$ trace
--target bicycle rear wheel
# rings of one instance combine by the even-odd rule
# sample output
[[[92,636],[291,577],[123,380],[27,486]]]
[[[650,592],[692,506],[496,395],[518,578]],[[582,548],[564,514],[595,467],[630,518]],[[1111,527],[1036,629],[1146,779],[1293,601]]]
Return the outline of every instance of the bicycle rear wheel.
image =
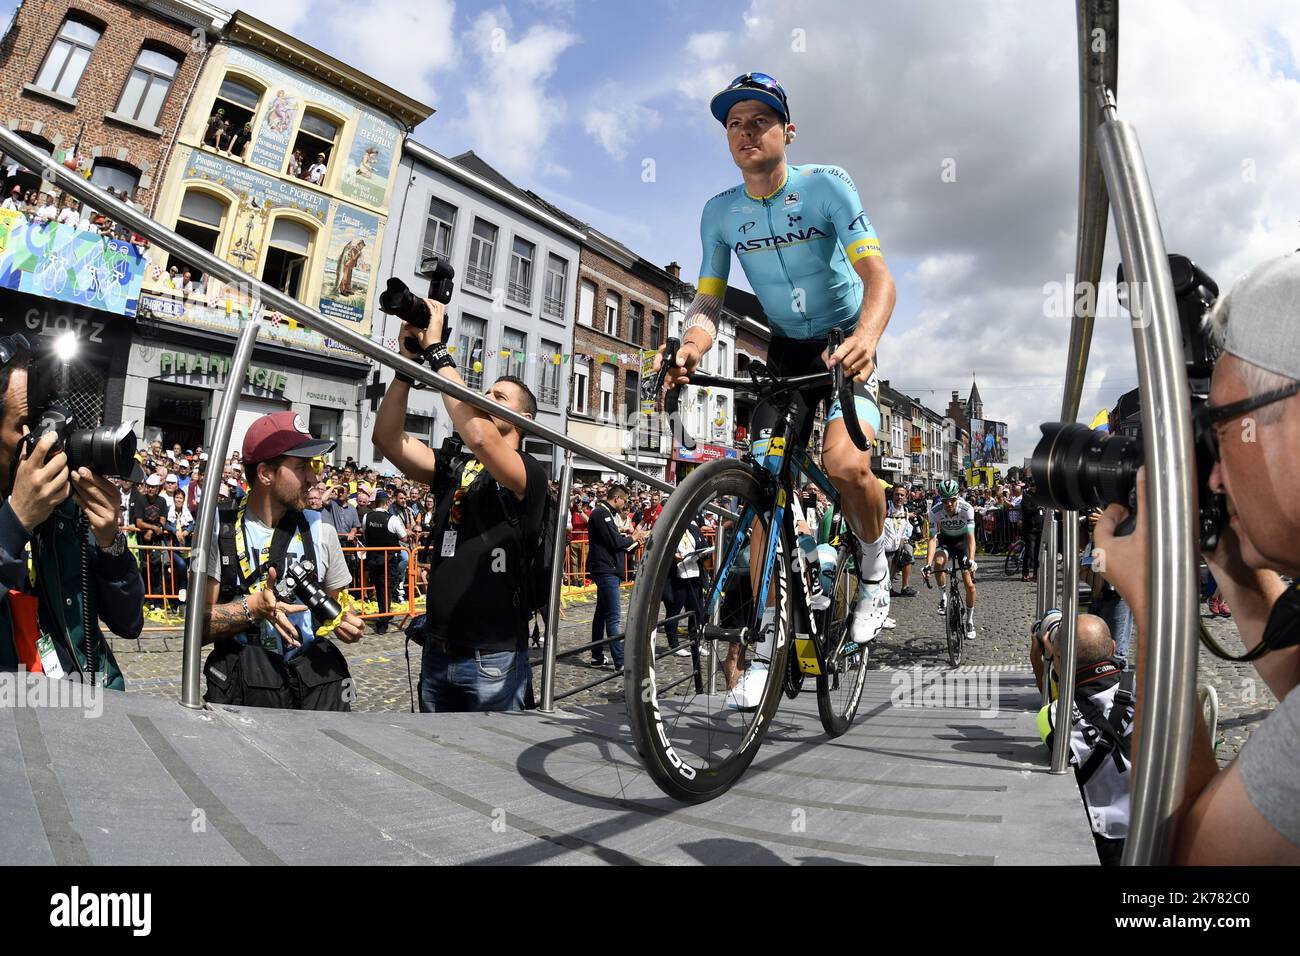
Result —
[[[1021,570],[1023,554],[1023,545],[1013,545],[1008,553],[1004,563],[1004,573],[1009,576],[1013,576]]]
[[[626,632],[625,697],[634,743],[650,776],[667,795],[685,802],[704,802],[725,792],[753,760],[779,703],[785,678],[789,644],[789,601],[787,544],[776,528],[776,556],[771,583],[776,609],[772,638],[762,658],[754,646],[748,650],[752,668],[762,665],[750,679],[753,709],[733,709],[739,698],[729,695],[721,679],[718,693],[709,693],[714,673],[676,675],[670,663],[659,669],[652,634],[662,624],[661,595],[680,542],[692,519],[718,503],[739,515],[743,522],[737,547],[735,522],[721,524],[723,559],[709,577],[704,591],[705,621],[711,620],[715,608],[726,612],[720,627],[756,632],[763,616],[750,588],[748,561],[742,560],[753,522],[761,522],[766,543],[774,541],[767,499],[755,470],[740,461],[723,459],[700,466],[674,491],[655,525],[631,599]],[[751,554],[749,560],[761,564],[765,555]],[[718,662],[706,657],[713,669]]]
[[[865,682],[870,645],[862,646],[848,640],[849,624],[859,585],[858,574],[851,564],[852,552],[843,546],[839,551],[831,593],[831,603],[822,616],[825,629],[824,638],[828,673],[818,676],[816,681],[818,708],[823,727],[828,735],[836,738],[847,731],[856,714]]]
[[[960,583],[950,587],[950,594],[945,621],[947,646],[949,659],[952,666],[957,668],[961,664],[965,631],[965,602]]]

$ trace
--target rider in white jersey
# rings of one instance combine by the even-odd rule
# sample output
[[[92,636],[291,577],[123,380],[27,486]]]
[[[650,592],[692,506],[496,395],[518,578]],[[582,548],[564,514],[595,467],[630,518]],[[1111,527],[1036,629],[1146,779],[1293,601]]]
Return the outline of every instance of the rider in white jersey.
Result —
[[[933,506],[928,515],[931,528],[931,534],[924,573],[934,572],[940,591],[938,612],[942,616],[946,611],[945,570],[951,560],[961,571],[966,590],[966,598],[968,610],[967,639],[973,639],[975,635],[973,613],[976,601],[976,591],[973,575],[975,568],[975,515],[973,507],[959,495],[956,481],[948,479],[941,482],[939,487],[941,502]]]

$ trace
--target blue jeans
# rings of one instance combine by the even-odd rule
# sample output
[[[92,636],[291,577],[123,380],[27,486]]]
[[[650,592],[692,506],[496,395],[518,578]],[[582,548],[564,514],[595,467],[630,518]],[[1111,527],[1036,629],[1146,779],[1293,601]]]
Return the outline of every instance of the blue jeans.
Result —
[[[596,607],[592,623],[592,642],[599,641],[617,635],[621,637],[623,630],[621,624],[621,599],[618,574],[609,573],[598,573],[592,575],[597,591]],[[608,645],[615,667],[623,667],[623,642],[620,640]],[[598,663],[604,660],[605,645],[592,649],[592,660]]]
[[[420,681],[420,712],[473,712],[522,710],[531,676],[528,653],[524,652],[478,652],[472,657],[448,657],[428,642],[423,650]]]

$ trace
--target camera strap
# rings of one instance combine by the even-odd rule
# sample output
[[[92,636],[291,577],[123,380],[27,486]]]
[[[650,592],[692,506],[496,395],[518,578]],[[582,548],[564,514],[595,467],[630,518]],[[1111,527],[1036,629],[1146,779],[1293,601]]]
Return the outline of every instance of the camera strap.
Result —
[[[247,590],[261,579],[269,568],[275,567],[280,570],[290,544],[296,534],[303,544],[305,557],[316,560],[315,546],[306,516],[300,511],[286,512],[281,518],[273,532],[270,544],[263,562],[262,553],[253,548],[247,538],[247,530],[245,522],[247,495],[239,506],[235,521],[235,544],[241,572],[243,589]],[[250,564],[250,553],[255,557]]]

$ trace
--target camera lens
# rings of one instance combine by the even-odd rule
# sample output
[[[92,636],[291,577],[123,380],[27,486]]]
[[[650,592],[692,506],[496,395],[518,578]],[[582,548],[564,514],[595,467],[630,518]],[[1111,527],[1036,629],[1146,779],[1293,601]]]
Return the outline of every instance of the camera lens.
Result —
[[[92,429],[77,429],[70,432],[65,440],[70,469],[85,467],[95,474],[104,477],[129,478],[134,467],[137,442],[133,422],[128,421],[116,426],[103,426]]]
[[[1043,436],[1033,454],[1029,468],[1041,502],[1059,510],[1082,511],[1115,503],[1127,503],[1136,481],[1136,473],[1142,462],[1141,442],[1128,436],[1099,434],[1084,425],[1076,423],[1046,423],[1041,426]]]

